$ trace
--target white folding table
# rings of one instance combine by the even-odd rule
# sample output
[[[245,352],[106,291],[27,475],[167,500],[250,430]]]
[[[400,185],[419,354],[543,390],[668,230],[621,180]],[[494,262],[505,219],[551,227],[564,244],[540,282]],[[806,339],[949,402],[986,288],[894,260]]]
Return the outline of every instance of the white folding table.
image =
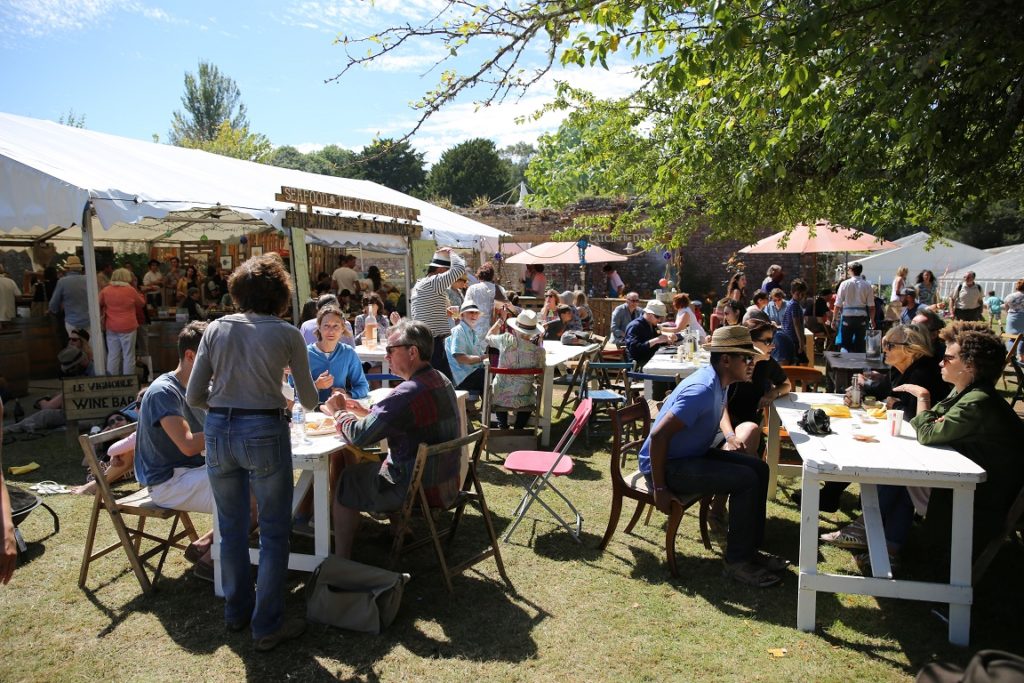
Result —
[[[555,367],[580,357],[597,349],[598,344],[582,345],[566,345],[554,340],[544,340],[543,345],[545,352],[545,365],[542,388],[541,425],[541,445],[546,447],[550,445],[550,436],[553,407],[553,383]]]
[[[642,369],[643,373],[653,375],[684,378],[695,372],[701,367],[708,364],[710,356],[699,352],[693,361],[683,361],[677,360],[674,354],[657,353]],[[644,380],[644,398],[650,401],[653,397],[653,382],[649,380]]]
[[[900,436],[887,435],[885,419],[866,423],[864,410],[854,410],[851,418],[832,418],[833,435],[808,436],[797,422],[811,405],[842,404],[842,394],[791,393],[775,401],[770,412],[769,431],[777,438],[780,424],[786,428],[802,459],[802,484],[797,625],[803,631],[815,630],[816,592],[849,593],[945,603],[949,605],[949,642],[968,646],[970,626],[970,608],[973,597],[971,576],[973,505],[975,487],[987,477],[982,467],[950,448],[921,446],[909,421],[904,421]],[[950,578],[948,585],[892,578],[876,491],[878,484],[948,488],[953,490]],[[819,530],[819,484],[822,480],[859,483],[871,563],[871,577],[817,573]],[[876,442],[862,442],[852,438],[857,434],[875,438]]]

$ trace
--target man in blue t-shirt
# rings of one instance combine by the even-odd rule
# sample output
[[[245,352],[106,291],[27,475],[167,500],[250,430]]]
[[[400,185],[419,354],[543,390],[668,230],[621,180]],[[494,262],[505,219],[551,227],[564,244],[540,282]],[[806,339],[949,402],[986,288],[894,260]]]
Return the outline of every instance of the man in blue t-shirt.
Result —
[[[723,450],[715,447],[726,403],[728,386],[735,382],[750,381],[755,351],[749,331],[745,326],[726,326],[715,330],[710,343],[711,362],[681,382],[666,400],[655,421],[650,435],[641,448],[639,463],[659,510],[669,513],[673,494],[728,494],[730,511],[725,574],[739,581],[759,588],[777,584],[781,578],[774,572],[783,571],[788,563],[779,558],[760,551],[764,531],[769,473],[767,465],[759,459],[739,452]],[[724,439],[731,444],[736,434],[727,432]]]

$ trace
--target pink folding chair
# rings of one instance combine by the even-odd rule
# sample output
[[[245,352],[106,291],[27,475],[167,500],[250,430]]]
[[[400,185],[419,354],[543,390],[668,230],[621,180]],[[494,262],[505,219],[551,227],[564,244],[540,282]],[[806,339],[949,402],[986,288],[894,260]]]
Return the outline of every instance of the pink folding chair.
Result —
[[[509,454],[504,463],[506,469],[520,476],[520,480],[526,491],[514,513],[514,520],[502,539],[507,542],[534,502],[540,503],[570,534],[579,544],[582,525],[582,516],[568,498],[554,485],[552,478],[571,474],[574,467],[574,460],[566,453],[589,420],[593,408],[592,399],[584,398],[575,410],[573,421],[553,451],[538,451],[530,450],[516,451]],[[550,489],[568,506],[575,518],[575,523],[571,526],[540,496],[545,489]],[[532,480],[526,481],[526,476],[531,476]]]

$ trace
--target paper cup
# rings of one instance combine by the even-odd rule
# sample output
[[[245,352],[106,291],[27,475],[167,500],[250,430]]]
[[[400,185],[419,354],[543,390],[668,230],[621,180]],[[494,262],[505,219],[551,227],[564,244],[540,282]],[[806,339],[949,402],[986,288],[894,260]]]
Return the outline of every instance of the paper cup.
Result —
[[[901,432],[903,420],[903,411],[901,410],[892,409],[886,411],[886,424],[888,434],[892,436],[899,436]]]

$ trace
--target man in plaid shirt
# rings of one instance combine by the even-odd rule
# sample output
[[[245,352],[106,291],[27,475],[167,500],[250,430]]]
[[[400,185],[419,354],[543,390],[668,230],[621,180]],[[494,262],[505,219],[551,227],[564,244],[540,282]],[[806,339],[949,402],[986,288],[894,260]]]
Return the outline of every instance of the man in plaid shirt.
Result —
[[[345,440],[356,446],[369,446],[387,438],[389,451],[384,461],[347,464],[339,476],[333,507],[335,554],[349,558],[361,511],[395,513],[400,507],[407,493],[418,448],[421,443],[432,445],[458,438],[459,424],[455,393],[450,381],[429,363],[435,342],[432,331],[421,322],[404,320],[389,330],[386,349],[392,372],[405,380],[368,412],[358,403],[337,392],[327,401],[326,408],[335,418],[339,432]],[[452,502],[460,489],[459,479],[461,450],[435,456],[427,463],[421,483],[432,505],[446,505]]]

